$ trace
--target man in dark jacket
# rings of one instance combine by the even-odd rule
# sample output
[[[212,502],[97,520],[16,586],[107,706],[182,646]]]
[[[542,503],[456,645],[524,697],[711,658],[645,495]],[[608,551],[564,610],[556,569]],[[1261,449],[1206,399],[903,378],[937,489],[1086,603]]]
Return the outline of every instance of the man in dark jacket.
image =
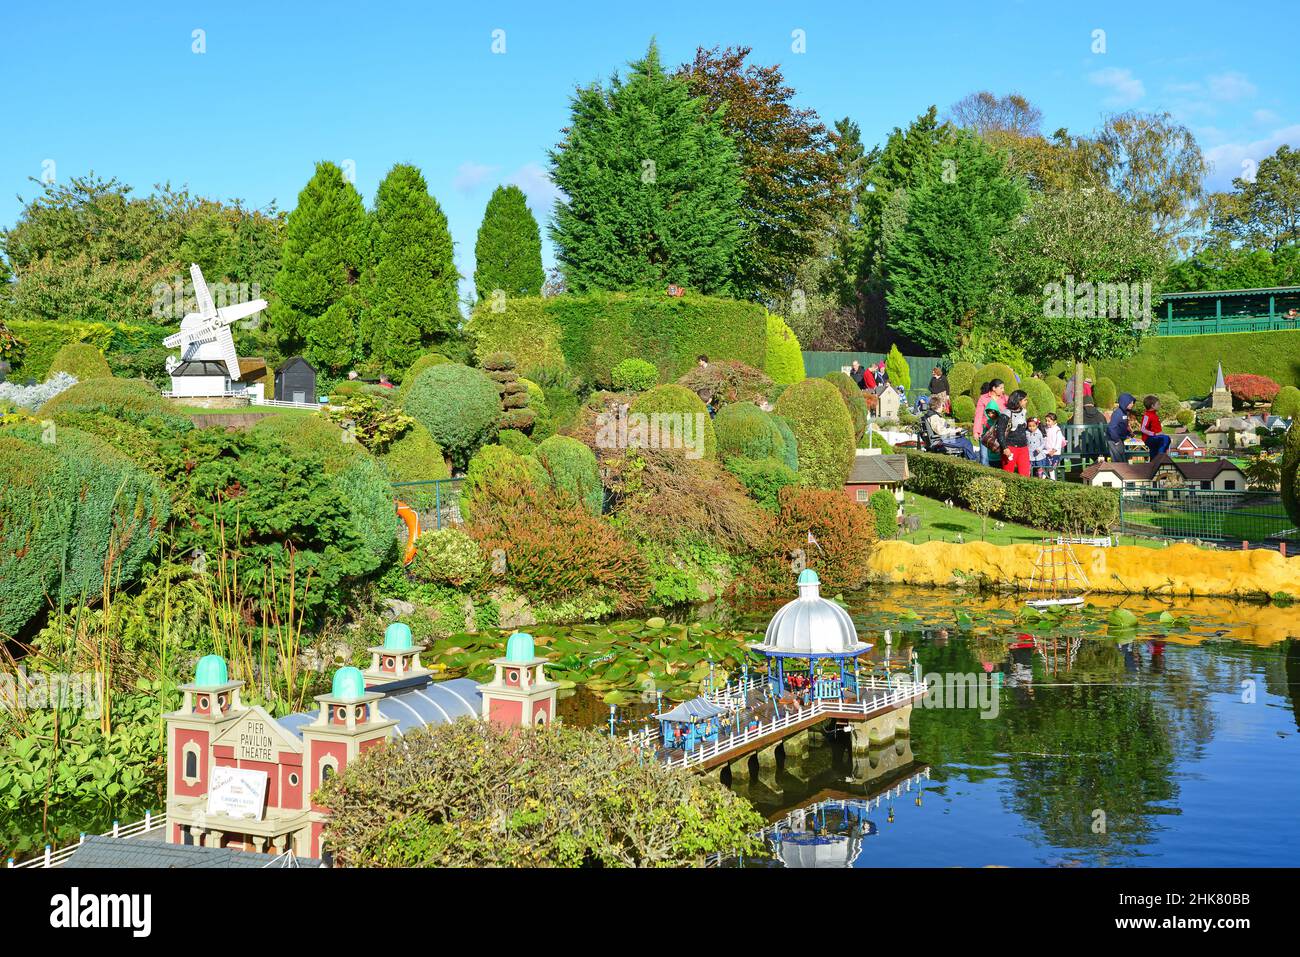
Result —
[[[866,370],[861,365],[858,360],[853,360],[849,373],[850,377],[858,387],[860,389],[867,389],[865,379]]]
[[[1125,441],[1131,434],[1128,416],[1130,409],[1134,406],[1135,399],[1133,395],[1126,392],[1120,395],[1116,408],[1113,412],[1105,432],[1111,455],[1112,460],[1119,462],[1125,461]]]

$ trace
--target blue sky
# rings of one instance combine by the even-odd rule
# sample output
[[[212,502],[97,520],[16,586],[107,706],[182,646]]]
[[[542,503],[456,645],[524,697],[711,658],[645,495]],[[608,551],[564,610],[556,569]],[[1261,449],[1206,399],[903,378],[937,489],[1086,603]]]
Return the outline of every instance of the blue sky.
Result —
[[[0,19],[0,57],[8,81],[0,143],[0,224],[11,225],[45,169],[62,180],[88,172],[117,177],[144,193],[163,180],[212,197],[292,208],[317,159],[353,164],[356,184],[369,205],[378,182],[395,161],[418,164],[448,216],[462,273],[472,273],[474,234],[494,185],[518,182],[543,221],[554,193],[546,177],[546,151],[558,140],[574,85],[605,79],[657,38],[667,65],[688,60],[697,45],[747,44],[761,63],[780,62],[799,99],[829,121],[846,114],[858,121],[869,145],[935,102],[942,111],[971,90],[1021,91],[1045,112],[1044,129],[1092,130],[1110,110],[1168,109],[1191,127],[1216,167],[1212,184],[1220,187],[1284,142],[1300,146],[1300,92],[1294,49],[1295,8],[1280,0],[1261,0],[1243,8],[1221,3],[946,2],[807,4],[728,0],[525,3],[187,3],[135,0],[129,3],[11,3]],[[505,53],[493,53],[495,30],[504,31]],[[1105,53],[1092,52],[1097,30],[1104,31]],[[793,52],[794,31],[803,31],[805,52]],[[202,30],[206,52],[194,53],[195,30]]]

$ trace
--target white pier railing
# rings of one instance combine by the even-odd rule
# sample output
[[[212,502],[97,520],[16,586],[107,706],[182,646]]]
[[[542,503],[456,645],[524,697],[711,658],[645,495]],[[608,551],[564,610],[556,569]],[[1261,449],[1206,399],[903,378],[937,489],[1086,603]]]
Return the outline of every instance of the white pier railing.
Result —
[[[45,853],[17,864],[12,857],[7,861],[7,868],[50,868],[62,866],[84,841],[86,834],[82,834],[78,842],[56,850],[46,844]],[[114,821],[113,828],[102,835],[117,838],[134,838],[167,826],[167,814],[154,815],[150,812],[146,812],[145,818],[123,826]]]

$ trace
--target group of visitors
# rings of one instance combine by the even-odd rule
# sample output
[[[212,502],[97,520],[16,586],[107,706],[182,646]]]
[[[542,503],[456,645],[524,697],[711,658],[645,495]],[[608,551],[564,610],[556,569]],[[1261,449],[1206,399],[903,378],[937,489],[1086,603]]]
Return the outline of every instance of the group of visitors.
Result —
[[[1160,401],[1156,395],[1147,395],[1143,401],[1144,410],[1139,418],[1134,411],[1136,400],[1132,393],[1122,393],[1106,427],[1106,437],[1113,461],[1125,461],[1125,443],[1133,435],[1140,434],[1152,458],[1167,453],[1171,443],[1170,437],[1164,434],[1159,414]]]
[[[981,385],[975,408],[974,432],[980,439],[979,460],[984,465],[999,465],[1004,471],[1055,480],[1065,449],[1065,438],[1055,412],[1040,417],[1029,414],[1027,393],[1017,388],[1008,395],[1003,380],[995,379]]]
[[[855,359],[851,364],[849,373],[850,377],[861,390],[873,391],[882,386],[889,385],[889,378],[884,361],[880,361],[872,365],[864,366]]]

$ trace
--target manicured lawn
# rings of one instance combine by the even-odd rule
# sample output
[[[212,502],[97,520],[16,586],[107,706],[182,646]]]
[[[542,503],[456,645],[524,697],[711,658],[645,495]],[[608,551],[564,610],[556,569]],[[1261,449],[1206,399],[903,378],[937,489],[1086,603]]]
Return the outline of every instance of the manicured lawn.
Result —
[[[1054,536],[1058,533],[1023,526],[998,520],[990,517],[987,522],[987,534],[981,537],[981,518],[976,514],[956,506],[950,508],[941,501],[905,491],[904,515],[920,517],[921,527],[919,531],[901,536],[902,540],[918,543],[929,541],[957,541],[960,535],[962,541],[970,542],[983,540],[997,545],[1016,544],[1039,544],[1046,536]],[[1160,542],[1123,536],[1118,543],[1159,547]]]
[[[284,408],[269,406],[252,406],[237,408],[207,408],[173,403],[173,409],[178,413],[188,415],[211,415],[272,414],[294,417],[310,416],[322,414],[319,410]]]

